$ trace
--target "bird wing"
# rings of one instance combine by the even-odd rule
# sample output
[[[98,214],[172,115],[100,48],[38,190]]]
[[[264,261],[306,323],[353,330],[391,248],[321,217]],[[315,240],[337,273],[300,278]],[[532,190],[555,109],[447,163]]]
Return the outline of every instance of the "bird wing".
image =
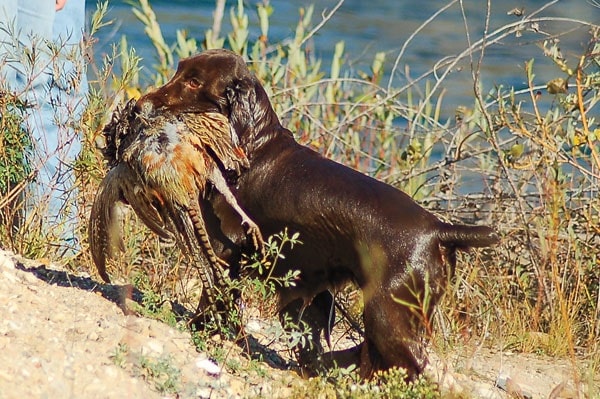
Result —
[[[128,146],[131,142],[132,136],[131,125],[137,119],[134,111],[135,105],[135,100],[131,99],[125,105],[119,106],[114,110],[109,122],[103,129],[103,134],[105,142],[105,146],[103,150],[103,155],[110,165],[115,165],[118,161],[121,155],[122,149]]]
[[[123,228],[123,213],[120,204],[127,204],[131,206],[136,214],[147,227],[160,237],[166,240],[173,240],[173,234],[168,223],[157,209],[156,202],[143,186],[139,185],[139,179],[132,169],[121,163],[110,170],[100,184],[92,206],[88,229],[92,258],[100,275],[104,281],[111,282],[106,270],[107,260],[114,258],[117,252],[124,250],[124,245],[122,232]]]
[[[208,112],[206,113],[190,113],[182,114],[183,120],[193,137],[198,140],[207,150],[206,152],[210,155],[217,164],[222,166],[226,171],[234,171],[238,176],[242,168],[243,170],[249,168],[249,162],[241,147],[237,143],[237,136],[227,118],[220,113]]]
[[[117,251],[124,249],[124,244],[121,232],[123,219],[122,211],[119,207],[119,202],[123,202],[123,198],[121,193],[119,180],[117,178],[119,171],[118,167],[109,171],[100,184],[93,203],[89,220],[88,231],[91,255],[98,272],[103,280],[108,283],[111,281],[106,271],[106,265],[107,259],[113,258]]]

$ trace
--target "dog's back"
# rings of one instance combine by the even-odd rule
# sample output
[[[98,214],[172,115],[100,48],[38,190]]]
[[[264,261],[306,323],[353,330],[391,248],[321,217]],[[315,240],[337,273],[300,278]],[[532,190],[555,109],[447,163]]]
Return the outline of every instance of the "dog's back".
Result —
[[[365,342],[361,351],[361,373],[366,376],[378,369],[396,365],[406,367],[412,375],[422,371],[426,361],[419,335],[424,322],[441,296],[455,265],[455,251],[492,245],[499,239],[491,228],[484,226],[453,225],[443,222],[419,205],[402,191],[328,159],[297,143],[287,133],[275,137],[252,154],[251,168],[240,178],[236,195],[267,236],[288,228],[291,233],[298,232],[301,243],[285,254],[287,258],[278,260],[276,275],[284,275],[289,269],[299,269],[301,273],[296,285],[281,290],[281,307],[289,310],[307,303],[325,291],[334,289],[347,280],[353,280],[362,288],[365,305]],[[303,308],[303,313],[313,320],[317,330],[327,330],[328,302],[314,301],[312,313]]]
[[[301,315],[313,328],[313,343],[301,350],[301,361],[317,365],[323,358],[314,357],[320,351],[319,335],[331,322],[331,295],[327,292],[348,279],[356,281],[363,290],[364,302],[365,343],[351,352],[360,358],[361,374],[367,376],[375,370],[396,366],[406,367],[411,376],[421,372],[425,362],[420,332],[429,328],[431,312],[442,294],[449,275],[453,272],[456,250],[492,244],[498,239],[490,228],[447,224],[421,207],[406,194],[397,189],[323,157],[294,141],[292,133],[282,127],[264,89],[247,68],[242,58],[227,50],[211,50],[181,61],[176,74],[171,81],[148,97],[157,108],[176,112],[221,112],[228,117],[250,162],[250,168],[241,175],[235,187],[235,194],[240,204],[257,223],[266,236],[288,229],[292,233],[299,233],[302,243],[287,252],[277,263],[276,275],[283,275],[293,268],[302,272],[294,287],[280,287],[281,306],[296,316]],[[211,236],[231,265],[239,260],[245,237],[237,216],[220,195],[214,194],[206,205]]]

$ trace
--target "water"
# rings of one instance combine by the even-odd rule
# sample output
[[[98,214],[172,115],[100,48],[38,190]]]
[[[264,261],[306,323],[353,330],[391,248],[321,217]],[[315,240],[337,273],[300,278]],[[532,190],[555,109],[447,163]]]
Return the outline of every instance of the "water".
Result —
[[[399,87],[407,82],[401,74],[390,75],[393,63],[404,43],[421,24],[447,3],[446,1],[380,0],[346,0],[329,21],[322,27],[309,44],[316,56],[322,58],[326,67],[331,59],[335,43],[344,40],[346,49],[345,69],[351,74],[359,70],[368,72],[374,53],[382,51],[387,55],[386,74],[383,86],[391,79],[392,86]],[[539,33],[524,32],[521,37],[510,36],[488,49],[482,67],[482,80],[486,91],[497,85],[510,86],[520,89],[527,88],[524,70],[524,62],[535,57],[536,85],[544,86],[549,80],[562,75],[549,58],[544,57],[539,45],[541,38],[565,31],[571,31],[561,39],[561,45],[572,68],[586,44],[588,27],[573,22],[561,23],[548,21],[539,24]],[[440,15],[417,35],[407,48],[400,64],[402,72],[408,64],[413,78],[429,70],[444,57],[461,53],[468,47],[465,25],[460,7],[456,4]],[[167,43],[174,43],[177,29],[185,29],[191,36],[201,40],[205,31],[211,27],[215,1],[151,0]],[[122,1],[110,1],[109,18],[116,20],[113,27],[103,29],[97,36],[96,54],[110,53],[110,46],[124,34],[144,59],[143,64],[150,68],[155,62],[154,51],[149,40],[144,33],[142,25],[131,12],[131,6]],[[443,112],[449,118],[458,105],[472,105],[473,82],[468,62],[462,62],[452,72],[444,84],[446,90]],[[304,0],[272,0],[273,9],[269,37],[272,43],[292,37],[299,17],[298,9],[311,3]],[[553,18],[565,18],[600,23],[600,9],[585,0],[560,0],[539,15]],[[506,24],[519,21],[519,17],[508,15],[508,11],[516,7],[524,7],[526,15],[544,5],[546,1],[523,0],[519,1],[497,1],[493,2],[490,23],[490,32]],[[472,42],[480,39],[484,28],[486,11],[485,2],[478,0],[465,0],[465,14]],[[251,28],[250,41],[255,41],[260,33],[253,0],[246,2]],[[338,1],[326,0],[315,2],[313,25],[319,22],[324,11],[332,9]],[[228,1],[222,33],[229,30],[229,9],[238,2]],[[96,0],[88,1],[88,11],[95,8]]]

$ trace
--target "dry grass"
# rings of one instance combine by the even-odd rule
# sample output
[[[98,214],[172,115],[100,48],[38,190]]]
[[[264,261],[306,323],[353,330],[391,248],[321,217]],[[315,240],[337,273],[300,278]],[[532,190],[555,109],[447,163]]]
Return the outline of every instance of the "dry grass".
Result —
[[[149,85],[161,84],[172,74],[178,57],[188,55],[200,48],[225,45],[249,57],[251,67],[265,85],[278,113],[300,141],[341,162],[406,190],[428,208],[450,221],[479,222],[495,225],[503,238],[499,247],[463,255],[436,319],[437,349],[473,343],[520,351],[571,357],[576,381],[597,374],[600,364],[600,260],[598,256],[600,244],[600,133],[597,104],[600,99],[600,28],[585,21],[561,20],[564,31],[584,27],[589,30],[587,47],[568,60],[561,55],[561,33],[544,11],[555,2],[550,2],[509,26],[490,26],[489,15],[480,37],[468,37],[468,47],[451,57],[440,54],[440,63],[416,79],[400,71],[405,46],[391,65],[383,53],[376,56],[371,69],[356,77],[345,74],[343,44],[337,46],[330,73],[322,71],[320,63],[305,51],[305,43],[315,32],[310,6],[301,13],[294,38],[285,43],[269,43],[268,33],[270,17],[258,4],[259,26],[249,26],[241,2],[232,18],[233,31],[221,38],[218,28],[203,38],[187,38],[182,32],[174,46],[165,45],[148,3],[139,1],[136,14],[146,23],[149,39],[155,44],[161,63],[152,82],[139,83],[138,60],[124,40],[115,47],[114,55],[92,63],[96,72],[82,124],[85,145],[78,164],[79,207],[83,225],[104,166],[96,146],[102,126],[115,103],[143,91]],[[127,225],[127,253],[111,273],[124,281],[132,281],[136,275],[144,274],[151,288],[194,308],[198,287],[192,267],[187,267],[176,250],[163,247],[133,218]],[[481,68],[492,45],[498,45],[508,37],[518,38],[524,30],[537,46],[529,59],[523,59],[523,76],[530,85],[520,92],[511,87],[482,87]],[[473,103],[457,107],[455,119],[441,120],[440,110],[445,80],[451,69],[460,64],[471,69],[473,80]],[[30,256],[53,256],[41,236],[33,242],[31,233],[2,231],[2,243]],[[535,78],[536,58],[551,57],[556,66],[556,78],[547,82]],[[74,267],[92,271],[83,233],[82,255]],[[248,42],[248,30],[260,30],[261,36],[257,42]],[[383,82],[384,70],[393,69],[389,82]],[[439,11],[462,4],[453,0]],[[549,32],[536,31],[541,21]],[[94,26],[101,26],[101,8]],[[540,95],[552,101],[541,106]],[[471,22],[464,16],[465,28]]]

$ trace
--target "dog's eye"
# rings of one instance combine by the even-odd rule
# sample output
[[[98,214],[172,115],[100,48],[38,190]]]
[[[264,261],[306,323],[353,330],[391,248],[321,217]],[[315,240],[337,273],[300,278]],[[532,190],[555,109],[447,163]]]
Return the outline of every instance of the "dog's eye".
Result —
[[[194,89],[200,87],[201,85],[201,83],[199,79],[195,78],[192,78],[188,80],[188,85],[192,88]]]

